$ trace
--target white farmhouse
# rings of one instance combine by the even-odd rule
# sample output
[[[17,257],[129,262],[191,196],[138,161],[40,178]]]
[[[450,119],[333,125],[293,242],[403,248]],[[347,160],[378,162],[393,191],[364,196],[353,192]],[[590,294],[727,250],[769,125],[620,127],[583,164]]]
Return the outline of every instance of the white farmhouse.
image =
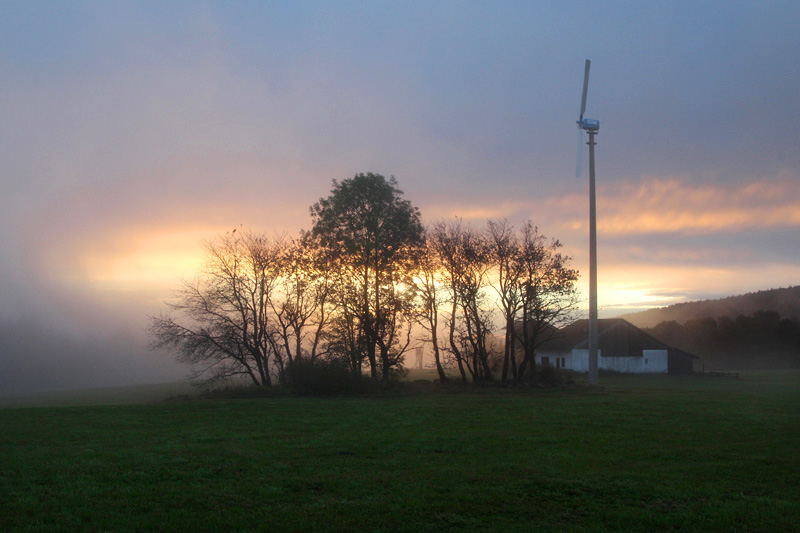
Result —
[[[693,370],[693,361],[698,358],[681,350],[670,347],[623,319],[599,319],[598,324],[598,366],[600,370],[628,373],[690,374]],[[540,346],[536,353],[536,365],[552,366],[580,372],[588,372],[588,347],[589,321],[584,318],[562,329],[554,338]]]

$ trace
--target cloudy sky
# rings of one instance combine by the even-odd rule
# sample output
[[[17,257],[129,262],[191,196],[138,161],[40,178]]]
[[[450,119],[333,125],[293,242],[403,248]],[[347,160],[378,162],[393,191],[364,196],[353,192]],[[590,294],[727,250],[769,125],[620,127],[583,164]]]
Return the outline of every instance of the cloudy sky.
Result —
[[[159,312],[164,296],[197,264],[200,241],[240,225],[261,231],[295,233],[311,224],[307,207],[330,192],[331,181],[370,171],[394,176],[428,223],[456,216],[482,224],[487,218],[531,219],[544,234],[559,239],[588,284],[588,177],[575,178],[578,112],[585,58],[593,60],[586,117],[600,119],[597,152],[600,313],[609,317],[629,310],[797,284],[800,233],[800,8],[795,1],[552,2],[390,1],[197,2],[99,2],[13,1],[0,4],[0,319],[21,329],[51,328],[91,345],[115,338],[130,355],[119,363],[128,379],[150,379],[146,367],[168,374],[179,369],[144,348],[145,315]]]

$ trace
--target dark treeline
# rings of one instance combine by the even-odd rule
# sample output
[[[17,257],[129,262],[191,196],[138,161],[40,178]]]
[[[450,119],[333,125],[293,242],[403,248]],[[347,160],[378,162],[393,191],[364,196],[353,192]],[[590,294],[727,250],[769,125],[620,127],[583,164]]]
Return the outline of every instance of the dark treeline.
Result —
[[[748,316],[757,310],[776,311],[784,318],[794,320],[800,320],[800,285],[791,287],[765,290],[719,299],[686,302],[629,314],[623,317],[640,327],[653,327],[662,322],[676,321],[680,323],[693,319],[732,317],[743,315]]]
[[[205,243],[206,262],[194,279],[185,281],[168,304],[169,312],[150,319],[153,346],[172,350],[180,361],[191,364],[196,378],[207,382],[243,375],[259,386],[338,380],[346,387],[366,373],[375,382],[385,382],[404,372],[403,360],[410,349],[424,346],[432,355],[440,380],[446,381],[449,368],[464,382],[525,380],[535,376],[534,351],[570,319],[577,303],[577,273],[559,251],[561,243],[545,238],[530,221],[516,228],[506,221],[489,221],[480,229],[456,219],[423,226],[419,210],[403,198],[395,179],[373,174],[361,174],[341,182],[334,181],[331,194],[311,206],[312,228],[296,238],[272,237],[246,230],[234,230]]]
[[[800,366],[800,320],[782,318],[778,312],[761,310],[749,315],[739,315],[735,317],[722,316],[717,318],[708,317],[688,320],[682,324],[675,321],[664,321],[646,331],[666,343],[699,356],[710,365],[722,369],[794,368]]]

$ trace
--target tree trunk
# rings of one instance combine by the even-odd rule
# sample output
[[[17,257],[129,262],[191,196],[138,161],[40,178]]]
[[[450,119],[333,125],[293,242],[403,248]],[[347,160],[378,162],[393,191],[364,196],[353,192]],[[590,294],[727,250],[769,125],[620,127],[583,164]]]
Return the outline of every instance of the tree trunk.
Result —
[[[502,374],[501,382],[506,382],[508,378],[508,372],[511,360],[513,356],[515,335],[514,328],[514,324],[513,320],[507,320],[505,331],[504,348],[504,354]]]
[[[434,353],[435,363],[440,382],[445,384],[446,380],[446,375],[440,359],[440,350],[439,350],[437,334],[435,328],[435,323],[432,332],[432,342]]]
[[[512,374],[512,381],[517,381],[518,371],[516,360],[516,354],[513,346],[510,353],[510,358]]]
[[[377,364],[376,353],[376,344],[369,339],[368,338],[367,345],[367,354],[370,365],[371,376],[373,380],[378,380]]]
[[[384,382],[388,382],[390,378],[390,374],[391,364],[389,356],[388,349],[385,350],[382,346],[380,356],[382,365],[381,380]]]
[[[451,349],[456,357],[457,364],[464,384],[468,383],[467,375],[463,367],[462,359],[462,355],[454,339],[454,335],[456,315],[457,303],[455,299],[454,299],[449,332],[449,341]]]

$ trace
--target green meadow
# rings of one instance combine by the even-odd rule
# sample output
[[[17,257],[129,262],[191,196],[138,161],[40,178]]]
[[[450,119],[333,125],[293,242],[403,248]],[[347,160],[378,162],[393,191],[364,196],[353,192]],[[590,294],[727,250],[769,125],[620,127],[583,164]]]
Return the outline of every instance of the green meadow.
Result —
[[[578,383],[554,389],[472,389],[427,387],[364,397],[301,398],[279,395],[235,399],[193,397],[136,403],[55,407],[7,407],[0,410],[0,531],[614,531],[627,530],[790,531],[800,525],[800,372],[743,374],[739,379],[659,376],[645,377],[602,376],[598,388]]]

